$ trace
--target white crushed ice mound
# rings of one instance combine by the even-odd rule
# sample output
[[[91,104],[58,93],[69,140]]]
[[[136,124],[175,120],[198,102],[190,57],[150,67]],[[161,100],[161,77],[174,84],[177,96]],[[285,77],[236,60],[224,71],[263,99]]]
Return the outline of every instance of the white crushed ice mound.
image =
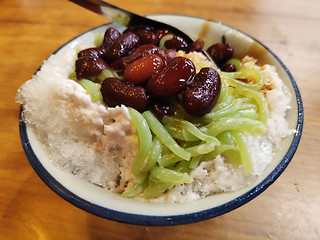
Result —
[[[121,192],[126,184],[132,180],[131,166],[138,150],[138,140],[135,128],[132,124],[128,110],[125,106],[107,109],[101,102],[92,103],[90,97],[80,85],[72,80],[68,79],[68,75],[73,69],[72,63],[75,50],[61,52],[50,57],[44,64],[41,70],[18,90],[16,101],[24,105],[24,120],[35,128],[41,142],[45,144],[52,161],[56,166],[96,184],[107,188],[113,191]]]
[[[131,172],[131,167],[138,151],[138,139],[136,131],[131,121],[128,109],[124,106],[113,108],[106,108],[102,102],[92,103],[90,97],[80,85],[68,78],[69,73],[73,71],[74,65],[73,57],[77,52],[73,49],[66,49],[50,57],[44,64],[41,70],[18,90],[16,101],[24,106],[24,120],[35,129],[41,142],[45,144],[53,164],[62,169],[86,180],[115,192],[122,192],[128,182],[132,181],[134,177]],[[191,175],[194,179],[193,183],[177,186],[156,199],[151,200],[157,202],[189,202],[218,192],[235,191],[249,184],[264,171],[265,167],[272,161],[273,152],[283,137],[288,136],[291,132],[285,119],[286,110],[289,108],[290,94],[276,73],[275,68],[267,65],[258,68],[253,58],[245,57],[242,64],[261,70],[267,83],[264,92],[270,107],[270,117],[266,134],[262,136],[247,136],[254,162],[254,174],[247,174],[242,167],[237,167],[230,164],[220,155],[211,161],[201,163],[199,167],[192,171]],[[191,54],[185,57],[193,58],[201,65],[202,56]]]
[[[226,162],[224,158],[220,155],[211,161],[206,162],[202,162],[196,169],[192,171],[190,175],[194,178],[194,181],[190,184],[181,185],[176,187],[154,200],[156,202],[188,202],[196,200],[213,194],[214,193],[233,191],[235,191],[250,184],[250,183],[255,176],[245,172],[243,167],[236,167],[231,164]]]

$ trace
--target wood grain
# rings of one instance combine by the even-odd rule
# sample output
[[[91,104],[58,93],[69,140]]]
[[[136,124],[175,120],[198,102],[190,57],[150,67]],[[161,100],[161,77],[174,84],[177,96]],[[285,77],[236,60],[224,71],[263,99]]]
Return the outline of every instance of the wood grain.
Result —
[[[82,211],[65,201],[50,190],[40,179],[29,164],[21,146],[18,127],[19,106],[14,100],[16,92],[20,85],[30,78],[45,59],[60,46],[79,34],[109,21],[64,0],[39,1],[35,0],[1,0],[0,5],[0,79],[1,83],[0,96],[0,239],[183,239],[246,239],[250,240],[267,239],[320,239],[320,93],[320,41],[320,0],[231,0],[227,1],[223,0],[136,0],[109,0],[114,4],[144,15],[167,13],[196,16],[223,22],[238,28],[260,40],[280,57],[292,73],[300,89],[303,99],[305,114],[305,121],[302,139],[298,150],[289,166],[276,182],[257,198],[245,205],[231,212],[216,218],[188,225],[169,227],[150,227],[129,225],[106,220]]]

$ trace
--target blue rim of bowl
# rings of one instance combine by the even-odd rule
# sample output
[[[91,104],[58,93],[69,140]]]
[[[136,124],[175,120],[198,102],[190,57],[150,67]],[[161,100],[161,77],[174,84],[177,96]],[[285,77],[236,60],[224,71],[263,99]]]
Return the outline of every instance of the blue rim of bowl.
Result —
[[[301,138],[304,118],[303,106],[301,96],[299,90],[295,81],[288,69],[278,57],[268,48],[259,41],[246,33],[231,26],[215,21],[198,17],[169,14],[160,14],[158,15],[149,15],[154,17],[159,16],[170,16],[185,17],[199,19],[217,23],[239,32],[247,36],[258,43],[268,51],[278,61],[289,77],[295,92],[297,104],[298,116],[295,135],[287,152],[275,169],[262,181],[258,185],[242,195],[224,204],[208,209],[191,213],[178,215],[156,216],[135,214],[118,211],[100,206],[83,199],[67,189],[61,184],[46,170],[37,157],[33,150],[27,135],[27,128],[23,118],[23,106],[20,107],[19,126],[20,136],[25,153],[32,167],[45,184],[61,197],[77,207],[83,210],[103,218],[123,223],[150,226],[165,226],[187,224],[201,221],[222,215],[239,207],[252,200],[264,191],[278,178],[288,165],[293,157],[296,151]],[[109,23],[94,28],[83,33],[77,36],[60,47],[53,54],[57,52],[62,48],[82,35],[101,27],[109,25],[113,23]],[[41,70],[41,65],[37,71]]]

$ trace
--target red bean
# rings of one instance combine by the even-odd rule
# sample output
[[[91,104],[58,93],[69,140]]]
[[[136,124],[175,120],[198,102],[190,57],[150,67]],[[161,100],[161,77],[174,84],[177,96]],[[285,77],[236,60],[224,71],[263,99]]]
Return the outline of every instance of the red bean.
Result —
[[[112,62],[124,56],[132,51],[137,44],[139,40],[138,35],[137,37],[134,33],[128,32],[127,32],[116,39],[110,46],[106,51],[105,55],[104,53],[104,58],[105,58],[107,62]]]
[[[116,29],[111,27],[107,29],[104,35],[104,39],[102,45],[104,47],[110,47],[115,40],[121,36],[121,33]]]
[[[115,61],[110,65],[113,69],[119,72],[119,71],[123,71],[127,66],[127,65],[136,60],[149,54],[156,54],[161,57],[165,65],[167,62],[167,55],[165,52],[165,51],[158,47],[153,45],[143,45],[133,51],[130,55],[126,56]]]
[[[188,43],[181,37],[173,34],[173,38],[169,40],[166,40],[164,44],[164,46],[168,49],[184,50],[188,47]]]
[[[165,51],[166,56],[167,60],[167,61],[171,61],[173,59],[177,57],[177,52],[173,49],[168,49],[166,50]]]
[[[195,82],[193,86],[186,89],[184,93],[182,102],[186,112],[195,117],[199,117],[203,116],[211,111],[215,105],[220,95],[221,83],[220,77],[217,71],[212,68],[202,68],[195,78]]]
[[[142,45],[148,44],[157,45],[157,44],[159,40],[155,34],[155,33],[150,30],[146,29],[141,29],[135,32],[135,33],[139,38],[139,43]]]
[[[97,58],[101,56],[102,52],[100,48],[96,48],[94,47],[92,48],[88,48],[83,50],[78,53],[78,58],[80,58],[86,56],[93,57]]]
[[[108,68],[107,64],[101,58],[97,58],[88,56],[78,58],[75,64],[75,70],[77,78],[78,79],[86,78],[99,75],[100,72],[104,69]]]
[[[139,86],[131,86],[117,78],[106,78],[103,82],[100,89],[103,97],[104,102],[110,107],[120,106],[122,104],[128,107],[132,107],[141,112],[147,109],[148,103],[148,96],[145,89]]]
[[[159,99],[155,100],[151,100],[149,103],[149,109],[154,113],[156,117],[160,120],[166,115],[173,116],[174,114],[174,105],[168,101],[167,101],[164,99]]]
[[[186,58],[182,57],[177,57],[170,61],[167,66],[163,68],[150,79],[147,83],[147,90],[156,95],[161,96],[173,96],[178,94],[182,92],[186,87],[193,79],[195,75],[196,71],[195,67],[192,61]]]
[[[108,28],[105,33],[103,42],[101,46],[97,47],[88,48],[83,50],[78,53],[78,58],[85,56],[87,56],[99,58],[103,57],[107,50],[111,45],[121,34],[117,29],[113,28]]]
[[[186,52],[190,52],[197,51],[199,52],[203,50],[204,45],[204,41],[201,39],[199,39],[189,44],[188,45],[186,49]]]
[[[222,66],[225,62],[231,58],[232,58],[233,54],[233,49],[231,45],[229,44],[216,43],[208,48],[207,51],[208,53],[212,58],[218,66]]]
[[[154,54],[150,54],[138,59],[131,63],[127,66],[124,72],[124,80],[128,82],[136,85],[140,85],[143,84],[149,80],[152,76],[155,73],[164,66],[164,63],[162,59],[158,55]]]
[[[221,68],[222,71],[229,72],[236,72],[236,68],[235,65],[231,64],[224,64]]]

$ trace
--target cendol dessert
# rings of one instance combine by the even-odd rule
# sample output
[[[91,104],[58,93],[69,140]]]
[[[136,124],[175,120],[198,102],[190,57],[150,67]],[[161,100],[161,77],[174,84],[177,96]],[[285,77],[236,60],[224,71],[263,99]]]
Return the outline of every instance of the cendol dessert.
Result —
[[[249,56],[240,59],[234,58],[232,46],[226,42],[214,43],[206,50],[215,62],[209,61],[202,51],[205,43],[200,39],[191,43],[165,29],[153,29],[141,26],[134,26],[121,33],[116,28],[108,28],[103,36],[97,36],[94,43],[80,43],[75,47],[64,48],[47,59],[39,71],[17,91],[16,101],[23,105],[23,119],[35,132],[38,138],[44,145],[53,164],[57,167],[97,185],[127,197],[160,202],[170,202],[179,203],[192,201],[220,192],[235,191],[248,185],[262,174],[272,158],[282,139],[292,133],[285,118],[291,97],[288,90],[279,77],[273,66],[268,65],[258,66],[255,59]]]

